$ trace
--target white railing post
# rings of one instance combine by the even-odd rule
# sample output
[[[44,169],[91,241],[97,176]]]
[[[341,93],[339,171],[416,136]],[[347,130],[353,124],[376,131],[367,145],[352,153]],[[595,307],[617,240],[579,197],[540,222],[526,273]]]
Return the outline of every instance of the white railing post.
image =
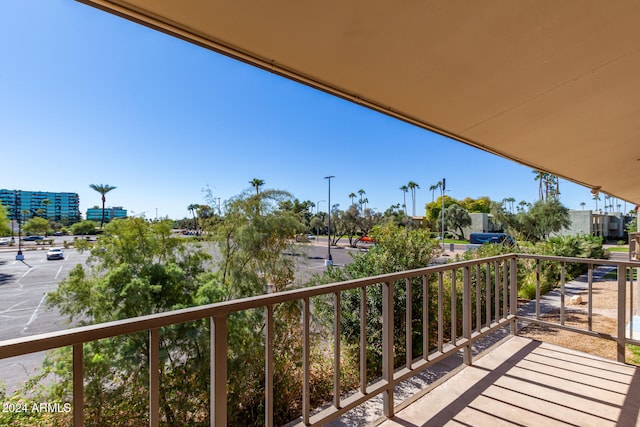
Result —
[[[210,424],[213,427],[227,427],[227,316],[224,314],[219,316],[211,317],[211,342],[210,369],[211,375],[210,394],[211,405]]]
[[[393,333],[394,325],[394,297],[393,292],[394,282],[384,282],[382,292],[383,301],[382,308],[382,373],[383,379],[387,384],[385,391],[383,393],[383,414],[388,418],[394,417],[394,382],[393,378],[394,368],[394,337]]]

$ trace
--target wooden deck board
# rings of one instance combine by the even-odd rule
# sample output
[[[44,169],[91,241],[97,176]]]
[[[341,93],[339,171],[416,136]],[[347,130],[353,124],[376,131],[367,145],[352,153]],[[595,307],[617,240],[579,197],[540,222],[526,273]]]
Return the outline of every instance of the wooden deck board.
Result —
[[[382,423],[382,426],[424,427],[449,425],[478,426],[518,425],[525,426],[627,426],[640,425],[640,372],[638,368],[522,337],[513,337],[483,357],[474,361],[474,365],[466,368],[409,406],[397,413],[395,417]]]

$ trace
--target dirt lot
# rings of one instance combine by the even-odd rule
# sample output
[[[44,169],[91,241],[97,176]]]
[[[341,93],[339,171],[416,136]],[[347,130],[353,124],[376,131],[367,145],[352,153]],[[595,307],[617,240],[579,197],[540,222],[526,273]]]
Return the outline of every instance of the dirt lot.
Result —
[[[520,335],[596,355],[610,359],[616,360],[616,342],[543,326],[530,326],[521,330]],[[607,334],[616,335],[617,322],[616,318],[617,308],[617,280],[612,280],[593,282],[593,307],[592,330]],[[578,305],[566,305],[565,316],[565,325],[588,329],[588,294],[586,290],[580,294],[583,302]],[[560,317],[558,309],[541,316],[545,320],[560,323]],[[628,345],[627,352],[627,363],[640,364],[639,356],[634,356]],[[627,295],[626,311],[629,309],[630,296]],[[637,300],[635,281],[633,299]]]

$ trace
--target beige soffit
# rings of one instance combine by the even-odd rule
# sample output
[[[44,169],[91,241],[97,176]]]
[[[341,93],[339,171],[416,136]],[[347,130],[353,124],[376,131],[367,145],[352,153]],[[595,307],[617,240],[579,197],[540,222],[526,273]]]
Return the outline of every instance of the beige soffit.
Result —
[[[640,201],[640,2],[611,0],[443,0],[439,1],[417,0],[275,0],[271,1],[159,0],[80,0],[85,3],[252,64],[509,159],[536,168],[635,203]]]

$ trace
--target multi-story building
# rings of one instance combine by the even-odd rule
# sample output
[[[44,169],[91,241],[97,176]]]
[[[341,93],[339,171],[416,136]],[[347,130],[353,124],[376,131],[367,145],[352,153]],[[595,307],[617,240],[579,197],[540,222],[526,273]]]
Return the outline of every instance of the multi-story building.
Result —
[[[9,219],[14,220],[25,220],[35,217],[41,217],[50,220],[58,221],[67,224],[71,224],[80,221],[79,201],[79,197],[77,193],[68,193],[14,190],[0,189],[0,201],[7,211]]]
[[[626,232],[625,229],[628,223],[634,219],[632,216],[619,212],[607,212],[587,210],[570,210],[569,213],[571,224],[568,228],[562,230],[557,234],[566,235],[577,235],[581,234],[588,235],[600,236],[607,240],[625,239]]]
[[[104,222],[108,222],[116,218],[127,218],[127,211],[121,207],[111,207],[105,208],[104,215]],[[95,206],[87,210],[86,219],[98,222],[101,222],[102,218],[102,208]]]

